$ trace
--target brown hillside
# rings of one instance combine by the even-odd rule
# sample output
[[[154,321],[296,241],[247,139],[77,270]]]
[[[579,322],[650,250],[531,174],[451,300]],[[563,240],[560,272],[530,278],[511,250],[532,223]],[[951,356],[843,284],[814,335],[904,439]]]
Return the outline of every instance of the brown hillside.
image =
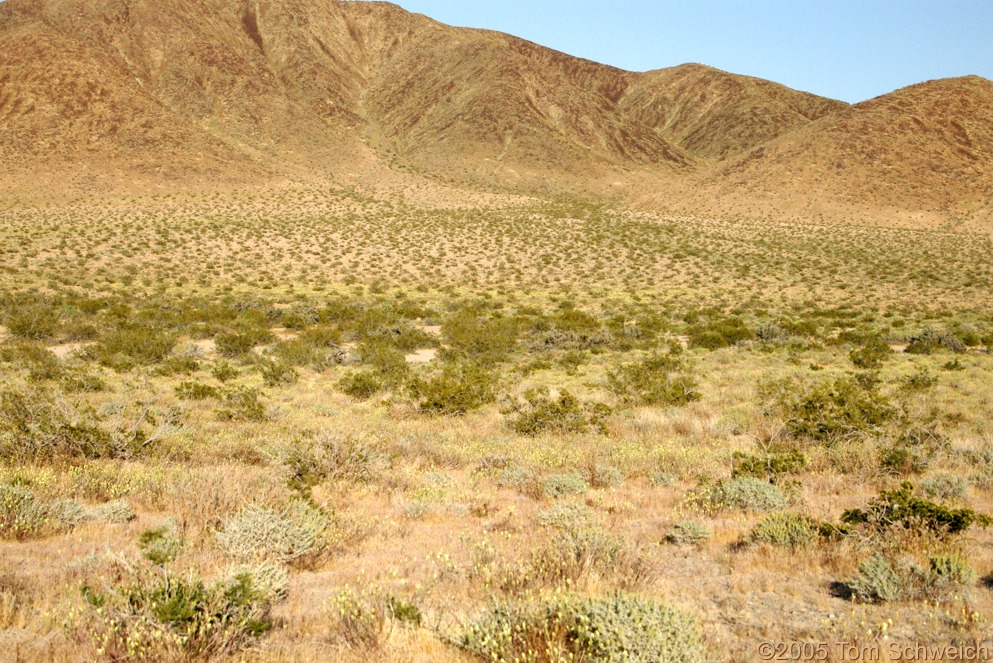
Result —
[[[547,194],[608,194],[649,206],[697,212],[761,215],[786,212],[812,215],[971,214],[978,220],[991,214],[990,82],[976,78],[931,82],[854,106],[696,64],[637,74],[572,57],[502,33],[450,27],[387,3],[308,0],[9,0],[0,4],[0,150],[5,166],[0,193],[20,195],[33,189],[49,194],[126,189],[212,188],[285,182],[334,182],[387,192],[445,186]]]
[[[833,216],[894,215],[905,218],[974,220],[989,219],[993,204],[993,82],[976,76],[932,81],[911,86],[840,111],[725,162],[696,179],[689,188],[703,187],[708,197],[687,195],[688,205],[723,212],[771,209]]]

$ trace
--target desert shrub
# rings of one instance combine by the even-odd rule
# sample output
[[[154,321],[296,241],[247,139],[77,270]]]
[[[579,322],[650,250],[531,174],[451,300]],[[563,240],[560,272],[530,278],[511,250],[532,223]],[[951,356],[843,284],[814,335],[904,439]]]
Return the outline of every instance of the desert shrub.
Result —
[[[606,434],[606,419],[611,413],[609,406],[601,403],[583,403],[566,390],[562,390],[558,398],[552,398],[547,388],[527,390],[524,395],[524,402],[512,405],[516,415],[510,422],[510,427],[520,434],[534,436],[544,432],[582,433],[590,431]]]
[[[539,511],[537,515],[537,520],[540,525],[563,531],[576,531],[586,529],[593,525],[595,519],[593,511],[585,504],[574,502],[561,502]]]
[[[672,355],[653,354],[639,362],[621,366],[607,374],[608,387],[613,393],[617,394],[624,403],[632,405],[682,405],[700,399],[700,394],[696,389],[697,383],[685,370],[678,356]]]
[[[28,369],[28,376],[30,380],[35,381],[59,379],[64,373],[64,367],[57,357],[44,346],[40,344],[31,342],[22,342],[18,343],[7,343],[0,345],[0,362],[13,364],[17,368],[23,367]]]
[[[589,489],[589,485],[585,479],[578,473],[568,473],[551,475],[546,478],[544,482],[544,493],[546,496],[554,499],[569,495],[576,495],[586,493]]]
[[[355,398],[365,399],[384,389],[399,389],[409,380],[410,368],[402,351],[381,343],[365,343],[357,350],[363,363],[371,367],[348,375],[339,382],[339,388],[345,393]]]
[[[288,484],[290,488],[306,495],[312,487],[327,481],[370,482],[385,466],[387,461],[377,450],[365,443],[349,438],[344,438],[328,434],[321,434],[309,439],[299,439],[284,450],[279,459],[289,470]]]
[[[679,481],[679,477],[676,475],[668,472],[658,471],[651,474],[650,481],[653,486],[662,487],[666,487],[674,485]]]
[[[565,595],[536,603],[519,601],[495,604],[462,634],[459,643],[464,649],[489,660],[510,661],[547,661],[570,660],[650,662],[664,661],[694,663],[707,660],[698,625],[692,617],[655,600],[626,593],[600,598]]]
[[[732,346],[744,341],[753,340],[755,335],[739,317],[730,317],[711,321],[705,324],[694,325],[688,330],[689,346],[713,350]]]
[[[930,372],[927,368],[922,366],[917,368],[913,373],[900,379],[900,387],[903,391],[910,392],[919,392],[926,391],[935,386],[938,382],[938,378]]]
[[[239,332],[231,332],[220,334],[215,338],[216,349],[219,355],[228,358],[238,357],[250,352],[257,346],[270,342],[273,338],[272,334],[266,329],[249,329]]]
[[[223,383],[225,383],[233,379],[239,375],[238,370],[226,361],[221,360],[214,364],[211,369],[211,373],[215,379]]]
[[[911,338],[905,352],[912,354],[920,354],[929,355],[943,349],[958,353],[966,351],[966,346],[958,337],[953,334],[942,333],[930,328],[925,330],[918,336]]]
[[[59,522],[50,518],[49,510],[43,502],[37,499],[31,491],[21,486],[0,484],[0,539],[8,539],[23,540],[42,537],[59,530]]]
[[[10,312],[6,317],[4,322],[9,332],[15,337],[33,340],[44,340],[52,338],[59,330],[59,319],[53,307],[49,305],[37,304],[19,307]]]
[[[129,502],[123,499],[117,499],[95,506],[88,510],[88,516],[97,521],[115,524],[122,524],[134,520],[136,516]]]
[[[866,603],[873,603],[894,601],[905,597],[907,589],[903,576],[894,567],[891,561],[882,555],[877,554],[860,565],[855,576],[848,580],[847,584],[856,599]]]
[[[65,526],[66,528],[71,529],[88,520],[91,516],[87,511],[80,503],[73,499],[63,499],[54,502],[48,506],[48,513],[49,517]]]
[[[276,345],[273,352],[281,361],[293,366],[309,367],[317,372],[321,372],[343,363],[346,357],[346,351],[336,345],[327,346],[314,343],[320,339],[311,340],[311,337],[301,338],[283,341]]]
[[[258,368],[266,386],[273,387],[294,384],[298,379],[298,374],[292,365],[280,361],[268,360],[264,360],[258,363]]]
[[[516,319],[500,316],[483,316],[480,311],[472,309],[464,309],[447,318],[442,325],[442,334],[449,348],[442,354],[468,358],[474,362],[488,367],[506,360],[516,345],[519,331]]]
[[[621,484],[624,480],[623,474],[616,468],[610,465],[598,464],[594,464],[584,470],[584,477],[593,488],[604,488],[613,487]]]
[[[295,499],[279,511],[257,505],[249,505],[225,521],[222,529],[217,535],[218,543],[230,556],[247,560],[275,560],[287,562],[322,553],[327,543],[324,536],[330,526],[331,518],[323,509],[316,507],[301,499]]]
[[[803,385],[794,380],[785,380],[764,388],[764,392],[770,399],[774,409],[783,417],[787,430],[794,435],[832,443],[841,438],[879,433],[884,425],[896,417],[896,410],[873,382],[845,376],[825,379],[810,385]]]
[[[718,511],[726,509],[737,509],[749,511],[770,511],[784,508],[787,500],[779,487],[752,477],[738,477],[703,486],[694,494],[690,496],[690,501],[708,511]]]
[[[115,592],[101,593],[88,586],[83,589],[84,598],[93,607],[79,630],[81,639],[89,642],[105,660],[209,660],[241,650],[253,644],[271,628],[271,601],[255,589],[253,576],[245,572],[232,583],[208,585],[194,575],[184,578],[164,578],[160,575],[146,575]]]
[[[90,373],[81,366],[73,366],[65,369],[59,380],[59,385],[64,392],[71,393],[92,393],[104,391],[108,388],[107,384],[100,376]]]
[[[379,327],[365,334],[365,340],[370,342],[388,345],[406,353],[421,347],[432,347],[437,345],[437,339],[406,321],[401,321]]]
[[[377,393],[385,388],[385,384],[377,373],[371,370],[361,370],[349,374],[343,377],[338,383],[338,387],[343,393],[356,399],[362,400],[369,399]]]
[[[358,592],[348,588],[337,593],[331,605],[331,620],[329,638],[353,650],[366,651],[374,651],[380,649],[388,637],[391,611],[388,598],[376,592]]]
[[[711,530],[702,524],[695,520],[682,520],[673,524],[667,533],[665,539],[669,543],[675,545],[694,545],[702,543],[710,539],[713,536]]]
[[[878,497],[871,500],[865,508],[845,510],[841,519],[843,523],[853,526],[862,526],[880,532],[897,525],[911,531],[924,532],[939,536],[958,534],[968,529],[974,524],[983,527],[993,524],[993,518],[969,508],[952,508],[932,502],[916,495],[913,485],[905,481],[900,488],[881,491]]]
[[[165,376],[178,375],[189,375],[200,369],[200,362],[198,357],[185,354],[174,354],[163,360],[155,371],[159,375]]]
[[[245,387],[237,387],[224,393],[224,407],[218,410],[218,414],[222,419],[234,421],[263,421],[267,418],[266,409],[260,398],[260,392],[256,389]]]
[[[178,384],[174,389],[176,396],[181,399],[197,401],[211,399],[215,399],[220,397],[220,391],[215,387],[211,385],[203,383],[190,381],[185,381]]]
[[[860,346],[852,350],[849,354],[849,358],[857,368],[869,370],[875,370],[881,368],[883,364],[893,353],[892,349],[888,343],[881,337],[874,335],[865,340]]]
[[[136,324],[128,324],[113,329],[103,336],[97,344],[88,348],[87,352],[93,355],[102,364],[118,370],[126,370],[136,365],[154,364],[160,362],[168,356],[176,342],[176,336],[171,332],[156,327]]]
[[[937,601],[946,599],[975,584],[979,576],[961,552],[952,552],[928,557],[926,566],[918,565],[910,556],[895,560],[878,553],[861,564],[855,576],[848,580],[847,584],[854,597],[865,603],[877,603],[916,600],[926,600]]]
[[[501,470],[497,478],[497,485],[502,487],[517,488],[521,488],[535,480],[536,476],[533,470],[522,466],[514,465]]]
[[[810,463],[807,455],[796,449],[779,453],[771,452],[760,455],[752,455],[741,452],[734,452],[732,459],[733,466],[732,477],[753,477],[763,479],[777,480],[786,474],[794,474],[803,469]]]
[[[59,459],[100,458],[127,457],[132,450],[116,441],[110,434],[99,427],[88,422],[59,393],[40,388],[21,387],[12,384],[0,386],[0,458],[12,461],[51,461]]]
[[[258,598],[264,601],[275,603],[285,600],[289,593],[289,577],[286,567],[280,564],[271,562],[259,562],[261,563],[236,564],[226,567],[220,578],[220,585],[226,589],[237,588],[246,576],[251,579],[251,588]]]
[[[412,393],[418,401],[418,407],[422,412],[441,415],[463,415],[495,400],[496,377],[491,372],[472,364],[461,363],[456,365],[446,365],[441,372],[427,379],[415,380],[411,386]]]
[[[183,537],[175,521],[169,521],[157,527],[144,530],[140,535],[138,545],[144,557],[154,564],[162,566],[175,560],[184,544]]]
[[[930,497],[943,500],[954,499],[964,499],[969,489],[969,480],[965,477],[948,473],[937,473],[922,480],[920,486],[924,493]]]
[[[818,538],[821,526],[815,519],[803,514],[784,512],[776,512],[768,515],[756,525],[748,538],[749,542],[792,547],[802,547],[811,544]]]

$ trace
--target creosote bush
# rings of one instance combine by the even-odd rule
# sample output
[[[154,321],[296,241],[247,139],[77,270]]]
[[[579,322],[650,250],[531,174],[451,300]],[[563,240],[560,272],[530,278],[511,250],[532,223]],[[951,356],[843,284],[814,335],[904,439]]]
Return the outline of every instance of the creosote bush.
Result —
[[[879,603],[901,601],[923,600],[938,601],[947,599],[974,585],[979,577],[960,551],[930,556],[924,565],[917,564],[912,557],[891,558],[878,553],[861,564],[855,576],[848,580],[847,585],[855,598],[866,603]]]
[[[611,413],[611,407],[601,403],[583,403],[566,390],[562,390],[557,398],[551,397],[547,388],[535,388],[524,393],[524,402],[516,402],[511,406],[516,415],[510,422],[510,428],[523,435],[535,436],[544,432],[576,433],[591,432],[607,434],[606,421]]]
[[[692,617],[665,604],[635,595],[617,594],[605,597],[589,597],[565,595],[536,603],[514,601],[495,604],[462,634],[459,643],[463,648],[488,660],[505,661],[546,661],[569,660],[694,663],[706,660],[698,625]]]
[[[715,512],[727,509],[738,509],[748,511],[770,511],[785,508],[786,499],[781,489],[775,485],[752,477],[738,477],[703,486],[690,496],[690,501],[706,511]]]
[[[456,365],[446,365],[440,373],[426,379],[415,380],[411,386],[411,390],[420,411],[431,414],[456,416],[465,414],[495,400],[496,378],[493,373],[472,364],[461,363]]]
[[[665,540],[669,543],[675,545],[693,545],[703,543],[709,540],[713,534],[711,530],[702,524],[695,520],[681,520],[673,524],[665,536]]]
[[[907,530],[942,536],[959,534],[974,525],[985,527],[993,525],[993,518],[987,515],[975,512],[972,508],[952,508],[925,499],[917,495],[913,485],[905,481],[898,489],[884,490],[863,508],[849,509],[844,512],[841,519],[844,524],[851,526],[861,526],[880,532],[895,526],[899,526]]]
[[[804,514],[785,512],[778,512],[767,515],[759,522],[748,537],[748,542],[798,548],[809,545],[816,541],[821,532],[821,525],[813,518]]]
[[[667,355],[653,354],[636,363],[622,365],[607,374],[608,388],[626,404],[640,406],[678,406],[700,399],[701,395],[697,389],[696,380],[687,373],[678,355],[671,353]]]

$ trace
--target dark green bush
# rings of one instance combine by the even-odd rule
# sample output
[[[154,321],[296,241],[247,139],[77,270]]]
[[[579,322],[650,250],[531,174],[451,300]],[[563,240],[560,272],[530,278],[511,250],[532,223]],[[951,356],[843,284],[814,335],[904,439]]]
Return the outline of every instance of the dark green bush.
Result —
[[[893,353],[892,349],[888,343],[881,337],[874,335],[864,341],[860,347],[854,349],[850,352],[849,357],[853,364],[858,368],[870,370],[875,370],[881,368],[883,364]]]
[[[450,349],[444,353],[468,358],[474,362],[487,366],[506,361],[516,344],[519,331],[516,320],[502,316],[486,317],[478,311],[470,309],[460,311],[443,322],[442,329],[443,336]]]
[[[456,365],[446,365],[440,373],[428,379],[416,380],[411,387],[412,392],[418,403],[419,409],[423,412],[441,415],[462,415],[495,400],[496,378],[491,372],[472,364],[461,363]]]
[[[623,365],[607,374],[608,388],[627,404],[639,406],[644,405],[665,405],[678,406],[697,400],[701,397],[695,379],[687,373],[678,355],[652,354],[640,362]]]
[[[693,325],[688,332],[690,346],[713,350],[732,346],[741,342],[755,339],[755,333],[738,317],[730,317],[717,319],[704,324]]]
[[[813,518],[804,514],[785,512],[771,513],[757,524],[748,538],[750,542],[797,548],[809,545],[815,542],[820,535],[822,526]]]
[[[218,389],[208,384],[190,381],[183,381],[174,388],[177,397],[186,400],[192,400],[196,401],[217,398],[221,397]]]
[[[239,387],[227,391],[224,395],[224,407],[217,412],[222,419],[237,421],[264,421],[267,417],[266,409],[260,398],[260,392],[256,389],[244,387]]]
[[[732,459],[732,477],[747,476],[764,479],[776,480],[787,474],[794,474],[803,469],[809,464],[809,458],[801,451],[795,449],[780,453],[772,452],[760,455],[751,455],[740,452],[734,452]]]
[[[608,405],[600,403],[583,403],[566,390],[562,390],[558,398],[552,398],[547,388],[527,390],[524,395],[524,403],[514,403],[513,410],[517,414],[510,422],[511,428],[520,434],[534,436],[544,432],[560,432],[581,433],[590,431],[607,434],[606,420],[612,412]]]
[[[828,442],[832,442],[841,438],[879,433],[884,425],[896,417],[896,410],[885,396],[879,392],[874,382],[844,376],[824,379],[811,385],[805,385],[795,380],[786,380],[775,384],[765,390],[775,408],[783,418],[787,429],[793,435]]]
[[[917,496],[912,483],[904,482],[899,489],[884,490],[864,508],[846,510],[841,517],[843,523],[853,526],[860,525],[879,531],[898,525],[908,530],[925,532],[940,536],[957,534],[969,529],[973,524],[988,528],[993,522],[993,518],[987,515],[978,513],[969,508],[951,508]]]
[[[258,368],[261,375],[266,386],[271,387],[281,386],[293,384],[298,380],[298,374],[292,365],[276,360],[263,360],[258,363]]]
[[[908,346],[904,351],[908,353],[929,355],[943,349],[958,353],[966,351],[966,346],[958,337],[953,334],[941,333],[933,329],[927,329],[919,335],[910,339]]]
[[[52,305],[35,304],[17,308],[6,317],[5,323],[8,330],[14,337],[33,340],[46,340],[55,336],[59,328],[59,319]]]
[[[153,364],[162,361],[171,351],[177,339],[174,333],[151,326],[130,324],[115,329],[104,335],[100,342],[88,349],[101,364],[120,370],[126,370],[135,365]]]

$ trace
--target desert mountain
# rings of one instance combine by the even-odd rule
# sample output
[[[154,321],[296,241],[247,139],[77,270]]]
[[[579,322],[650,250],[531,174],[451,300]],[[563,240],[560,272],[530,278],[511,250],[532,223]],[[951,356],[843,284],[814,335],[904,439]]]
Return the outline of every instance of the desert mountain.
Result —
[[[341,181],[372,186],[413,178],[531,193],[611,194],[655,206],[755,213],[809,191],[816,198],[886,206],[890,200],[938,210],[981,205],[978,186],[990,178],[989,80],[975,79],[939,82],[898,92],[854,107],[765,81],[691,64],[639,74],[575,58],[502,33],[450,27],[387,3],[306,0],[8,0],[0,4],[0,153],[6,167],[0,188],[15,192],[29,186],[91,190],[127,184],[210,188],[287,180]],[[905,198],[902,192],[915,182],[919,190]]]

